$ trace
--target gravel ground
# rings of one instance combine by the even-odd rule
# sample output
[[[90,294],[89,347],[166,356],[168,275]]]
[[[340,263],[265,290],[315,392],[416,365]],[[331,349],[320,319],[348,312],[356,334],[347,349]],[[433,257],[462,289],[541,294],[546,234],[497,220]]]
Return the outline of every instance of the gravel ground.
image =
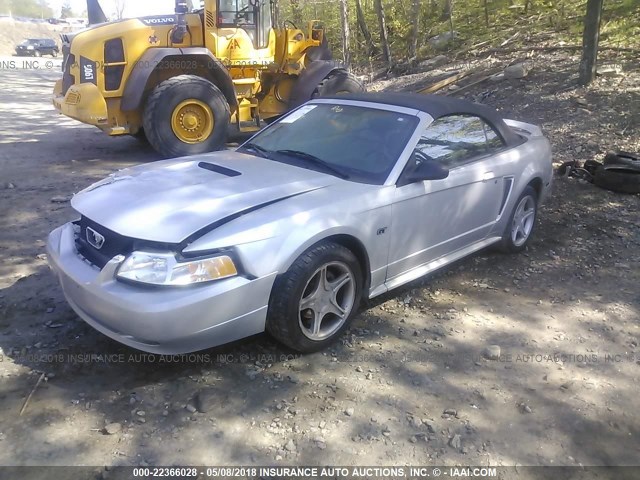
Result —
[[[44,240],[51,229],[73,217],[68,196],[117,169],[157,159],[155,152],[131,138],[108,138],[95,129],[56,115],[48,99],[56,73],[0,70],[0,122],[0,422],[0,465],[169,465],[173,464],[256,465],[638,465],[640,456],[640,424],[637,389],[640,378],[639,320],[640,304],[640,197],[614,194],[571,178],[558,178],[528,251],[515,257],[486,251],[380,298],[363,308],[340,343],[325,352],[300,357],[281,347],[265,335],[181,359],[150,356],[119,345],[86,326],[67,305],[46,263]],[[542,124],[554,145],[557,161],[599,159],[612,147],[640,151],[640,97],[638,65],[625,62],[625,76],[601,79],[588,89],[573,88],[576,57],[560,54],[528,59],[534,68],[525,79],[480,84],[465,95],[501,108],[506,116]],[[405,89],[429,82],[430,75],[391,80],[371,87]],[[43,372],[45,376],[22,416],[19,411]]]

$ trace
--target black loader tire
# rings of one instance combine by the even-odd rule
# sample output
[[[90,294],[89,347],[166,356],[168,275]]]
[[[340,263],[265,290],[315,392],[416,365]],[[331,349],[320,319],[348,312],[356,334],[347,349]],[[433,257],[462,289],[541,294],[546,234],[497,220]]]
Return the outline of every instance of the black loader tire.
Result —
[[[143,126],[145,134],[152,147],[164,157],[168,158],[193,155],[218,150],[224,147],[228,131],[230,115],[230,108],[224,95],[214,84],[203,78],[193,75],[180,75],[164,81],[154,88],[146,102],[143,118]],[[213,115],[214,124],[212,132],[202,141],[198,143],[187,143],[179,139],[174,132],[172,126],[172,116],[178,104],[188,100],[196,100],[208,105]]]
[[[611,152],[606,155],[604,161],[604,165],[612,166],[614,165],[619,166],[623,166],[628,169],[638,171],[640,172],[640,155],[620,151],[618,152]]]
[[[312,94],[312,98],[324,97],[344,93],[358,93],[366,91],[363,85],[353,74],[344,70],[337,70],[332,72],[320,83]]]
[[[594,178],[594,184],[604,189],[619,193],[635,194],[640,193],[640,170],[636,171],[625,166],[611,165],[611,164],[602,167],[596,170]]]
[[[583,168],[593,176],[598,168],[599,168],[603,165],[599,162],[594,160],[589,159],[584,162],[584,164]]]
[[[362,292],[363,276],[361,266],[354,254],[344,246],[328,241],[316,245],[304,252],[291,266],[284,274],[278,276],[273,286],[268,309],[266,328],[268,333],[281,343],[299,352],[310,353],[323,349],[340,337],[357,311],[359,306]],[[316,270],[328,262],[341,262],[347,266],[353,274],[355,289],[354,304],[344,324],[328,338],[318,341],[308,338],[302,331],[299,320],[300,310],[300,301],[304,293],[304,289]]]
[[[135,134],[131,134],[131,136],[143,144],[149,144],[149,142],[144,130],[144,128],[140,128]]]
[[[327,37],[323,36],[322,42],[319,46],[311,47],[306,51],[305,60],[306,66],[315,61],[328,61],[332,60],[332,55],[330,47],[329,48]]]

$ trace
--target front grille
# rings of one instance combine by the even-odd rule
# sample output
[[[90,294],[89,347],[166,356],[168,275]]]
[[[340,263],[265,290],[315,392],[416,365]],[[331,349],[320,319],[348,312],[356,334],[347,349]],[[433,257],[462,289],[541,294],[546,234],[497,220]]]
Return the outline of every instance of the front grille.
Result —
[[[105,91],[114,91],[119,90],[121,85],[124,73],[124,65],[118,65],[116,66],[106,66],[104,70],[105,78]]]
[[[80,94],[76,92],[71,92],[66,98],[65,103],[72,105],[77,105],[80,101]]]
[[[125,57],[123,43],[121,38],[117,38],[105,42],[104,51],[104,58],[106,63],[117,63],[125,61]]]
[[[214,28],[215,26],[215,20],[213,15],[208,9],[206,12],[206,26],[209,28]]]
[[[134,244],[134,240],[116,233],[83,216],[76,224],[80,227],[76,237],[76,247],[80,255],[93,265],[102,268],[114,257],[118,255],[127,255],[133,251]],[[104,238],[104,244],[98,249],[88,241],[87,228],[91,229]]]
[[[105,91],[116,91],[120,89],[122,82],[125,67],[123,63],[125,62],[125,53],[122,39],[116,38],[105,42],[104,49],[105,69],[104,67],[105,83]]]

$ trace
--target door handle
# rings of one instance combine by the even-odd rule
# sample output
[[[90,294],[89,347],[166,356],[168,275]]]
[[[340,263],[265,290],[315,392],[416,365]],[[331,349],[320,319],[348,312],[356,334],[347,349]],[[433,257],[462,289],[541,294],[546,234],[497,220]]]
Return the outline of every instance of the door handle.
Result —
[[[495,176],[494,173],[490,171],[491,172],[485,172],[482,177],[483,182],[484,181],[487,181],[492,179],[496,177]]]

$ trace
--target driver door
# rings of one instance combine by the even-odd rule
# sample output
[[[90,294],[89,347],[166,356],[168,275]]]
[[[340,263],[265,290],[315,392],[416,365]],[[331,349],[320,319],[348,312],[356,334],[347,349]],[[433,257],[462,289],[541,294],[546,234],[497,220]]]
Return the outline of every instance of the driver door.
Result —
[[[504,189],[501,175],[505,174],[504,158],[500,159],[500,151],[505,149],[504,143],[494,130],[479,117],[464,115],[455,115],[438,119],[426,128],[396,188],[392,214],[393,221],[387,281],[420,267],[486,238],[499,216]],[[447,179],[418,182],[402,185],[402,177],[419,162],[425,160],[438,162],[450,171]]]

